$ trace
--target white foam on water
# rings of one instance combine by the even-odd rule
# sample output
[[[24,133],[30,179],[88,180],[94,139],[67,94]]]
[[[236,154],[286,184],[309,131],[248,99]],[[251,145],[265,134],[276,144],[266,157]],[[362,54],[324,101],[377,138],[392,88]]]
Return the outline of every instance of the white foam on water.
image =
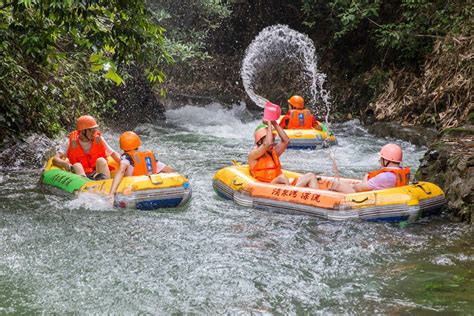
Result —
[[[330,109],[330,93],[323,87],[326,77],[326,75],[318,70],[314,43],[308,36],[292,29],[285,25],[273,25],[262,30],[247,48],[242,64],[241,73],[244,89],[249,96],[258,106],[263,107],[267,99],[257,94],[254,90],[256,84],[255,77],[261,67],[267,63],[278,59],[282,64],[296,61],[302,64],[304,71],[303,77],[301,81],[302,87],[308,87],[311,94],[311,99],[306,101],[306,103],[314,106],[318,100],[322,100],[326,108],[325,115],[325,119],[327,123]],[[319,111],[323,109],[316,109]]]
[[[260,120],[253,120],[249,122],[244,121],[246,109],[244,104],[237,105],[230,109],[224,107],[218,103],[213,103],[204,107],[190,106],[189,105],[175,109],[166,111],[166,117],[168,122],[186,129],[200,134],[229,139],[251,139],[255,128],[258,124]]]
[[[73,209],[77,209],[84,208],[93,211],[113,211],[114,209],[111,202],[107,198],[105,195],[100,195],[96,193],[79,193],[76,198],[66,203],[66,208]]]

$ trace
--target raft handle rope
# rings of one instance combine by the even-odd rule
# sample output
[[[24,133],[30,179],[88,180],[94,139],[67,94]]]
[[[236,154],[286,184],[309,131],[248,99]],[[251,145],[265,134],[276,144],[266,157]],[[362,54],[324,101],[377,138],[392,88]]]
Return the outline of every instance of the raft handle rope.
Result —
[[[424,192],[425,193],[429,195],[433,194],[432,193],[431,190],[428,189],[428,192],[423,185],[417,183],[413,184],[415,185],[415,187],[421,188]]]
[[[163,182],[162,180],[161,182],[161,177],[159,177],[160,180],[158,181],[154,181],[152,177],[152,175],[148,175],[148,177],[150,181],[153,185],[159,185],[163,183]]]
[[[357,203],[362,203],[368,200],[370,198],[368,197],[364,197],[366,198],[360,201],[356,201],[358,200],[353,199],[350,201]]]

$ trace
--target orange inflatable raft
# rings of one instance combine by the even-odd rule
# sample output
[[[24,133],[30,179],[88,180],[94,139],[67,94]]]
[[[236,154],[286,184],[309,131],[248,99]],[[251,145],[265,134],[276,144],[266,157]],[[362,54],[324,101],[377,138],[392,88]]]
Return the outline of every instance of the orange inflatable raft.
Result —
[[[434,184],[426,182],[419,182],[400,187],[382,190],[345,194],[327,190],[328,184],[332,177],[322,177],[318,178],[320,189],[303,188],[258,182],[251,176],[247,165],[235,165],[220,169],[213,177],[213,187],[218,195],[244,206],[289,213],[304,214],[334,220],[360,219],[372,221],[392,221],[414,220],[423,214],[439,209],[446,203],[443,191]],[[301,175],[298,173],[282,170],[291,179]],[[339,178],[341,182],[356,183],[361,180]]]

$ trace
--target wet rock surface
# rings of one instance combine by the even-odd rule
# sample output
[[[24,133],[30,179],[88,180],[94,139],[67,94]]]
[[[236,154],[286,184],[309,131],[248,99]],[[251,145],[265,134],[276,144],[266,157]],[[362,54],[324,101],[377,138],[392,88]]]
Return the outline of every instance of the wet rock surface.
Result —
[[[453,133],[447,132],[437,141],[433,143],[423,157],[419,168],[416,174],[416,179],[422,181],[429,181],[437,184],[445,191],[447,202],[447,207],[453,214],[461,219],[474,223],[474,209],[473,205],[474,199],[473,191],[474,181],[474,137],[472,134],[474,127],[472,125],[463,127],[465,134],[453,136]]]
[[[6,144],[0,152],[0,169],[2,170],[9,169],[7,170],[18,169],[37,169],[43,167],[47,160],[56,152],[57,143],[44,135],[38,134],[33,134],[23,140],[21,139],[13,139]]]
[[[432,143],[436,140],[438,132],[434,128],[430,128],[411,126],[402,126],[398,123],[382,122],[375,122],[377,123],[367,124],[369,133],[373,134],[378,137],[390,137],[404,140],[418,146],[426,146]]]

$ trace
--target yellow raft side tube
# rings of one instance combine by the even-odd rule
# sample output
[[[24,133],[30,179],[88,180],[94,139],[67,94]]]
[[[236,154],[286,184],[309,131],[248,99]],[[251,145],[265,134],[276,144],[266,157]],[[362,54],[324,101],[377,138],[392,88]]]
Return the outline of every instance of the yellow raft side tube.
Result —
[[[124,177],[118,187],[115,197],[115,206],[142,209],[155,209],[163,207],[174,207],[179,206],[187,202],[191,195],[191,189],[187,178],[177,173],[160,173],[160,174]],[[110,157],[108,157],[108,164],[114,168],[112,172],[112,178],[105,180],[89,180],[82,177],[66,171],[53,165],[51,158],[46,165],[42,178],[45,185],[69,192],[78,194],[83,192],[107,195],[110,191],[113,180],[113,176],[118,168],[118,164]],[[48,181],[44,181],[46,175],[56,171],[55,177],[49,177]],[[76,185],[76,187],[67,188],[68,180],[72,185]]]
[[[327,190],[328,180],[334,180],[333,177],[319,177],[320,190],[290,186],[276,185],[257,181],[250,175],[248,165],[236,165],[221,169],[214,174],[213,185],[217,193],[225,198],[232,199],[238,204],[260,208],[307,214],[337,220],[342,220],[352,218],[360,218],[368,220],[397,221],[411,218],[415,218],[425,211],[440,208],[445,202],[443,191],[434,184],[426,182],[419,182],[405,186],[382,190],[345,194]],[[299,173],[283,170],[290,180],[301,175]],[[339,178],[339,181],[354,183],[360,182],[359,180],[343,178]]]

